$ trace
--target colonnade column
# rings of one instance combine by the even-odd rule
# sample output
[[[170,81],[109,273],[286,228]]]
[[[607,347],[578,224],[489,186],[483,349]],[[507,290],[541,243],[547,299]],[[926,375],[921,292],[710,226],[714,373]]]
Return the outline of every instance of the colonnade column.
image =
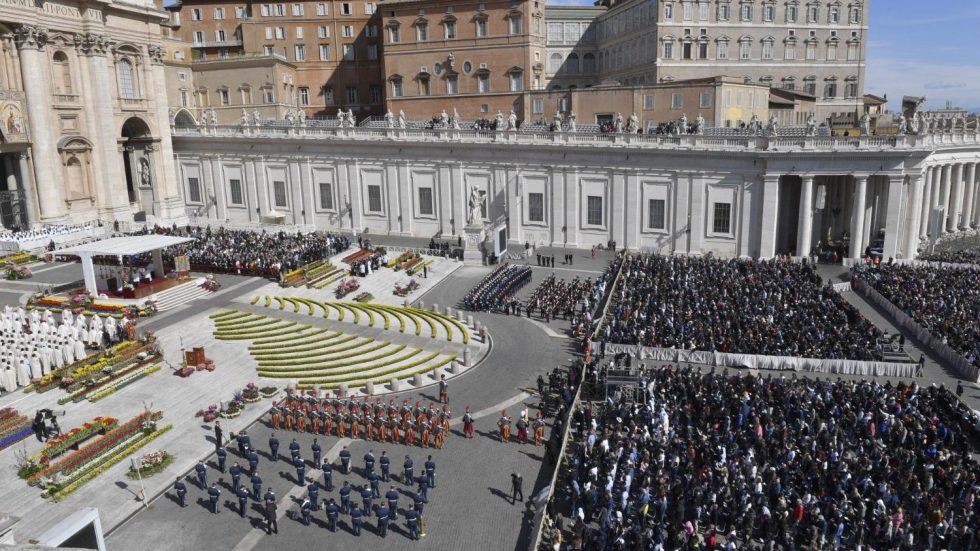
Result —
[[[963,164],[957,163],[952,166],[952,174],[949,187],[950,197],[947,203],[948,207],[946,230],[952,232],[958,229],[962,203],[963,179]]]
[[[899,245],[902,241],[903,236],[900,235],[902,195],[904,180],[904,174],[888,175],[887,200],[885,207],[885,235],[883,247],[883,256],[887,259],[898,257]]]
[[[966,177],[963,209],[963,224],[967,229],[972,225],[974,216],[976,189],[976,169],[977,163],[970,163],[966,165]]]
[[[808,257],[811,249],[813,218],[814,176],[806,175],[802,177],[801,197],[799,211],[798,235],[797,239],[796,252],[797,256]]]
[[[853,177],[855,181],[854,192],[854,198],[852,202],[852,226],[850,248],[850,257],[856,259],[860,259],[864,251],[864,225],[868,177],[863,175]]]
[[[932,205],[931,201],[934,184],[934,169],[928,166],[923,173],[924,180],[924,184],[922,192],[921,209],[919,225],[919,238],[925,238],[928,234],[928,226]]]
[[[762,220],[765,221],[761,231],[759,256],[762,258],[771,258],[775,256],[776,242],[776,235],[778,223],[779,189],[779,174],[767,174],[764,175],[763,192],[763,213]]]
[[[40,204],[41,221],[47,223],[57,223],[66,221],[63,180],[54,131],[56,124],[52,121],[49,107],[51,99],[48,78],[50,70],[45,51],[47,36],[47,29],[34,25],[22,25],[16,29],[15,35],[20,57],[29,118],[29,130],[33,144],[34,166],[39,195],[45,198]]]
[[[903,250],[905,258],[915,258],[917,251],[917,246],[919,235],[919,226],[922,208],[922,191],[923,179],[921,174],[915,174],[910,177],[910,196],[908,204],[909,215],[907,218],[907,224],[906,233]]]
[[[941,179],[940,200],[938,207],[943,208],[943,213],[938,225],[939,232],[944,233],[947,227],[948,221],[950,218],[949,213],[951,190],[951,179],[952,165],[944,165],[941,169]]]
[[[23,190],[25,204],[23,210],[25,218],[23,222],[26,227],[31,227],[36,219],[37,209],[37,197],[35,187],[32,181],[33,174],[30,169],[28,162],[28,153],[25,151],[18,153],[18,170],[20,178],[20,184]]]

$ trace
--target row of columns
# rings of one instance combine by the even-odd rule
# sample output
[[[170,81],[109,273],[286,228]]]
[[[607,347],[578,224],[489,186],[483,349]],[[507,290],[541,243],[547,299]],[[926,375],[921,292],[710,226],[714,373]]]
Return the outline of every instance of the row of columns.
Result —
[[[928,167],[922,172],[923,190],[921,199],[910,203],[918,208],[919,217],[918,238],[938,238],[938,234],[956,231],[960,228],[968,228],[974,225],[980,225],[980,187],[977,181],[979,174],[976,161],[967,163],[953,163]],[[943,209],[940,220],[933,220],[933,211],[938,208]]]

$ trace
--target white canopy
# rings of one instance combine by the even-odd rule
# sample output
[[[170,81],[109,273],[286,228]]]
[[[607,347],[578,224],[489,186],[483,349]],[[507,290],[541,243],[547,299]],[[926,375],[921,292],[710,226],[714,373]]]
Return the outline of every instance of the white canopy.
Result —
[[[92,260],[92,256],[112,256],[135,255],[151,251],[153,252],[153,262],[159,272],[163,272],[163,264],[161,250],[167,247],[187,242],[193,241],[193,238],[177,237],[151,234],[117,237],[102,240],[66,248],[55,251],[54,255],[78,255],[81,261],[87,290],[94,295],[99,293]]]

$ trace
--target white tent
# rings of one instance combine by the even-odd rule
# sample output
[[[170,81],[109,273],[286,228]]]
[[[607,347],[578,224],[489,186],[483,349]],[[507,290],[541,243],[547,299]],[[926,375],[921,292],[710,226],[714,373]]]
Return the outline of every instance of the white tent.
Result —
[[[176,237],[160,235],[140,235],[132,236],[116,237],[75,246],[54,251],[54,255],[77,255],[81,260],[86,288],[91,293],[97,295],[98,291],[94,268],[92,261],[93,256],[118,256],[135,255],[152,251],[153,262],[156,273],[163,273],[162,249],[171,246],[187,242],[193,241],[193,238]]]

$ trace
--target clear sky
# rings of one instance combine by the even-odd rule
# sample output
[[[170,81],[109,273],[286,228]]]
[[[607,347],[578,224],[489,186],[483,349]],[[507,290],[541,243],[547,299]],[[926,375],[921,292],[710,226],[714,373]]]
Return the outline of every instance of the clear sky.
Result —
[[[888,94],[889,108],[898,109],[903,95],[926,96],[928,107],[942,107],[947,100],[975,112],[980,111],[980,39],[972,33],[980,33],[980,0],[871,0],[868,62],[866,92],[879,95]],[[549,5],[593,5],[592,0],[547,0]]]

